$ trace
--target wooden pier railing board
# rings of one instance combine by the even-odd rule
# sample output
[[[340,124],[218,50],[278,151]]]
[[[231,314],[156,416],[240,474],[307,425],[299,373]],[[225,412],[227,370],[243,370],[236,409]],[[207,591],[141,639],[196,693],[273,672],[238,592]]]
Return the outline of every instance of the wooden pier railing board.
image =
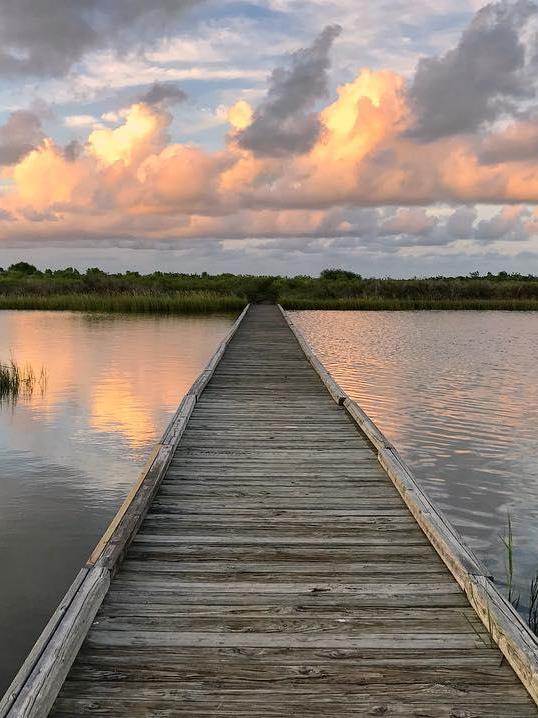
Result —
[[[380,715],[449,718],[538,716],[537,708],[483,626],[483,601],[469,597],[469,586],[487,597],[494,636],[534,697],[536,641],[493,586],[480,562],[462,545],[456,533],[425,497],[392,445],[332,379],[293,324],[274,306],[253,307],[193,387],[193,404],[183,412],[179,431],[169,430],[162,441],[171,451],[153,488],[145,493],[136,488],[84,571],[101,571],[111,585],[52,709],[54,718],[91,715],[170,718],[180,716],[337,717]],[[31,684],[18,678],[7,714],[9,718],[47,715],[54,691],[35,692],[32,710],[20,712],[22,693]]]

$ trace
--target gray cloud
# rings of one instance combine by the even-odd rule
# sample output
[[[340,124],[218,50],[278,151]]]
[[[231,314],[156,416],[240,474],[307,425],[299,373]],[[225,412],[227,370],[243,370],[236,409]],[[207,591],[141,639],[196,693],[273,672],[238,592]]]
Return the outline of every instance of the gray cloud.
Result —
[[[474,228],[474,223],[477,217],[477,210],[473,207],[462,206],[457,208],[448,218],[446,221],[446,230],[448,235],[455,239],[466,239],[473,236]]]
[[[162,83],[156,82],[142,95],[139,97],[139,101],[154,106],[161,105],[170,105],[185,101],[187,99],[187,95],[180,87],[175,84],[169,83]]]
[[[479,221],[474,232],[474,238],[483,242],[490,242],[499,240],[508,241],[524,241],[528,239],[528,234],[524,226],[523,222],[529,214],[529,209],[522,209],[521,211],[515,212],[502,211],[490,218]]]
[[[82,144],[77,140],[71,140],[63,149],[64,156],[67,161],[72,162],[76,161],[82,153],[84,149]]]
[[[39,144],[42,140],[44,136],[42,130],[40,120],[36,114],[27,110],[18,110],[11,114],[4,125],[0,126],[0,165],[10,165],[15,163]]]
[[[515,99],[534,96],[534,78],[530,73],[536,62],[536,56],[531,49],[536,41],[536,33],[532,25],[538,16],[538,5],[528,0],[519,0],[515,3],[501,2],[490,4],[479,10],[462,36],[456,48],[439,57],[424,58],[419,61],[410,90],[410,98],[416,117],[416,124],[409,134],[417,140],[430,141],[443,137],[476,130],[484,121],[493,120],[503,113],[512,109]]]
[[[321,130],[320,120],[312,109],[317,101],[328,92],[328,72],[330,65],[329,52],[334,41],[341,31],[340,25],[333,25],[325,28],[310,47],[299,50],[291,55],[289,67],[275,68],[270,77],[267,95],[255,112],[253,122],[239,136],[239,145],[260,155],[273,156],[307,152],[313,145],[317,139]]]
[[[37,76],[57,76],[66,73],[86,52],[105,47],[119,47],[131,43],[136,34],[136,42],[154,41],[156,37],[166,35],[177,14],[196,0],[105,0],[0,0],[0,74],[7,75],[27,74]]]

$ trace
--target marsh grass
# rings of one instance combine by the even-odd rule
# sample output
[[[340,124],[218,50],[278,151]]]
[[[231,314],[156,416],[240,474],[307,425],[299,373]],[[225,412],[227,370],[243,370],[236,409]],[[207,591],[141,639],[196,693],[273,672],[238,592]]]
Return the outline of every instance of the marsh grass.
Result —
[[[332,298],[298,298],[285,296],[279,301],[285,309],[294,310],[360,310],[383,311],[436,310],[499,310],[522,311],[538,311],[538,299],[508,298],[487,298],[483,299],[465,298],[457,298],[437,299],[433,298],[413,299],[404,299],[381,297]]]
[[[515,596],[514,589],[514,545],[512,525],[510,515],[507,516],[507,525],[505,533],[501,538],[501,540],[505,548],[505,569],[507,592],[507,600],[517,609],[520,599],[519,595]]]
[[[46,370],[43,366],[38,375],[30,365],[23,365],[17,364],[13,359],[8,363],[0,363],[0,402],[5,401],[16,401],[20,396],[31,397],[37,389],[43,394],[45,392],[47,383],[47,374]]]
[[[208,292],[191,293],[151,294],[63,294],[42,296],[38,295],[0,295],[0,309],[53,310],[87,311],[109,313],[199,314],[217,312],[236,312],[242,310],[248,301],[243,297],[231,295],[220,295]]]
[[[505,575],[507,599],[513,606],[517,611],[520,604],[520,594],[516,594],[514,587],[515,575],[514,549],[514,541],[511,518],[508,514],[505,533],[501,538],[505,551]],[[529,627],[534,633],[538,635],[538,569],[530,582],[528,598],[528,605],[526,616]]]
[[[529,626],[534,633],[538,634],[538,571],[532,579],[530,585],[528,614],[527,618]]]

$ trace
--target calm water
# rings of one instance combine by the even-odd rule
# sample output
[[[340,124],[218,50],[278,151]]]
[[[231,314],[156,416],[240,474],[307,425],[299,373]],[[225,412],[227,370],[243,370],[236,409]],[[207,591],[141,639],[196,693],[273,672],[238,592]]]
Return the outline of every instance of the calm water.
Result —
[[[207,361],[233,321],[230,317],[174,318],[92,316],[73,313],[0,311],[0,362],[14,357],[20,363],[30,362],[35,369],[47,367],[48,381],[45,393],[35,392],[31,399],[20,399],[15,406],[0,405],[0,654],[0,691],[1,695],[64,592],[113,516],[183,395]]]
[[[432,499],[439,505],[498,579],[504,579],[504,554],[500,539],[510,514],[514,527],[517,580],[524,609],[530,578],[538,568],[538,312],[306,312],[291,313],[331,373],[389,437],[412,466]]]

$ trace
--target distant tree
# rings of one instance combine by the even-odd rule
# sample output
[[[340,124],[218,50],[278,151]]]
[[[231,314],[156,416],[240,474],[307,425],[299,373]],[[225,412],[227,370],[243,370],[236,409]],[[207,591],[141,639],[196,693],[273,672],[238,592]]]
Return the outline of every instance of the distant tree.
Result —
[[[343,280],[362,279],[362,276],[351,271],[337,268],[328,268],[321,271],[320,276],[322,279],[333,280]]]
[[[37,268],[33,265],[23,261],[16,263],[9,266],[8,271],[12,272],[16,272],[20,274],[24,274],[29,275],[38,272]]]
[[[473,271],[469,273],[469,276],[474,279],[481,277],[479,271]]]

